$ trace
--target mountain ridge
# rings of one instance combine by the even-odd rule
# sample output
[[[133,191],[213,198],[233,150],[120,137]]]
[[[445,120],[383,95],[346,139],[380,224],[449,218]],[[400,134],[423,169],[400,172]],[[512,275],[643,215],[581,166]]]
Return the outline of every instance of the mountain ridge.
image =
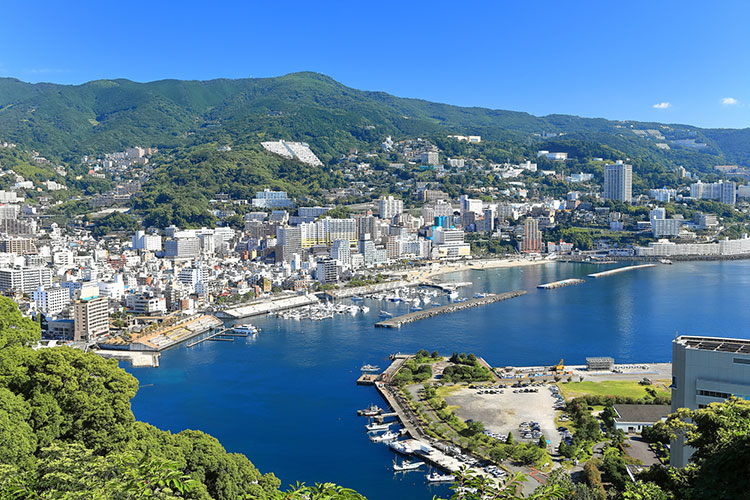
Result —
[[[482,136],[488,140],[543,141],[535,134],[558,133],[587,140],[590,135],[600,135],[599,141],[608,139],[601,134],[622,135],[630,128],[676,130],[705,144],[716,160],[750,164],[750,129],[706,129],[686,124],[671,124],[557,114],[538,116],[525,112],[479,107],[464,107],[413,98],[398,97],[385,92],[350,88],[326,75],[309,71],[292,73],[276,77],[198,80],[165,79],[142,83],[123,78],[95,80],[76,85],[48,83],[27,83],[11,77],[0,78],[0,139],[15,142],[54,157],[69,159],[78,155],[112,151],[134,144],[175,147],[214,141],[257,141],[258,135],[275,135],[322,144],[323,156],[330,160],[335,154],[325,137],[336,136],[339,144],[353,146],[372,143],[381,135],[407,136],[446,133]]]

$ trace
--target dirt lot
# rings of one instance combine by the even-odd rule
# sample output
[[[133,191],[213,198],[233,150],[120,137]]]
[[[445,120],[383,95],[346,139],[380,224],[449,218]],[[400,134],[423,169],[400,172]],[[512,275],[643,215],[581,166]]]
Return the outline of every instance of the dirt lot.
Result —
[[[464,420],[470,419],[482,422],[486,429],[505,435],[512,430],[515,440],[520,440],[519,426],[521,422],[535,421],[540,424],[542,432],[555,448],[559,445],[561,438],[554,421],[557,411],[553,409],[554,399],[551,392],[547,386],[540,386],[538,393],[513,393],[513,388],[505,388],[503,394],[477,394],[478,390],[463,388],[445,398],[448,404],[459,406],[455,413]]]

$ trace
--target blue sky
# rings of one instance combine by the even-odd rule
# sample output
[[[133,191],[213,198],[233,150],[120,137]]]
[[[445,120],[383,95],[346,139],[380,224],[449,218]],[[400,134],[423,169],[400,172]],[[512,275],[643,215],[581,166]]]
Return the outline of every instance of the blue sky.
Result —
[[[460,105],[524,111],[538,115],[565,113],[583,116],[685,123],[709,127],[749,127],[750,123],[750,38],[747,34],[750,2],[732,1],[531,1],[419,2],[299,1],[271,2],[233,1],[193,2],[140,1],[54,2],[4,0],[0,6],[0,75],[33,82],[46,81],[77,84],[93,79],[122,77],[141,82],[167,78],[190,79],[265,77],[306,70],[327,74],[348,86]]]

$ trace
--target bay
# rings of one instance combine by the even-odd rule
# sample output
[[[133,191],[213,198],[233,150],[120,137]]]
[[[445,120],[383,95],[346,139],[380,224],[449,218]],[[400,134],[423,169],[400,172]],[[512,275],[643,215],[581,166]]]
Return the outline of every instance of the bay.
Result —
[[[249,319],[263,330],[256,340],[240,338],[233,342],[206,342],[188,350],[183,344],[163,353],[160,368],[125,368],[139,379],[142,387],[131,403],[137,418],[174,433],[187,428],[201,430],[218,438],[228,451],[245,453],[262,472],[275,472],[285,487],[298,481],[310,484],[331,481],[357,490],[372,500],[401,499],[431,499],[435,494],[448,496],[447,486],[426,486],[423,471],[393,475],[391,468],[394,456],[385,445],[370,443],[364,431],[365,420],[354,412],[374,402],[384,406],[374,388],[354,385],[362,363],[387,365],[389,353],[436,349],[442,354],[474,352],[495,366],[555,364],[562,357],[567,364],[582,364],[588,356],[613,356],[617,363],[670,361],[672,339],[678,334],[744,337],[750,316],[750,261],[721,262],[681,262],[591,279],[585,275],[621,265],[604,265],[552,263],[534,266],[454,273],[441,278],[447,281],[471,281],[472,285],[461,290],[462,295],[523,289],[530,293],[519,298],[423,320],[397,329],[375,329],[380,308],[397,314],[408,312],[408,306],[365,300],[370,309],[368,315],[340,316],[317,322],[265,317]],[[537,284],[573,277],[585,278],[586,283],[553,290],[537,290]]]

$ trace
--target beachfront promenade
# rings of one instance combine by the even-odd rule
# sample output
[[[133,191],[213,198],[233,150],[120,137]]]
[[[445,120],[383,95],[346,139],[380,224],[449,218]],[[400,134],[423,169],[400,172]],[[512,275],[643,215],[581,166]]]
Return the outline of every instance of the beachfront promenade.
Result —
[[[425,310],[408,313],[397,317],[375,323],[375,327],[392,328],[398,328],[405,324],[443,314],[457,311],[501,301],[524,295],[528,292],[524,290],[514,290],[514,291],[497,294],[492,294],[482,297],[436,307]]]

